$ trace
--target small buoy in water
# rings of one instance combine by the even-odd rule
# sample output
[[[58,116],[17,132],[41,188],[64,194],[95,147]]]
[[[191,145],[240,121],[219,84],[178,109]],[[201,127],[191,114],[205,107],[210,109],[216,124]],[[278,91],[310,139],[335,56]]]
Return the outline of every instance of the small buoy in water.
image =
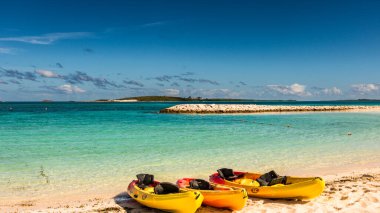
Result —
[[[49,110],[47,109],[49,108],[45,107],[45,111]]]
[[[350,136],[353,134],[350,132],[348,132],[347,135]]]
[[[11,107],[9,107],[9,110],[12,111],[14,109]]]

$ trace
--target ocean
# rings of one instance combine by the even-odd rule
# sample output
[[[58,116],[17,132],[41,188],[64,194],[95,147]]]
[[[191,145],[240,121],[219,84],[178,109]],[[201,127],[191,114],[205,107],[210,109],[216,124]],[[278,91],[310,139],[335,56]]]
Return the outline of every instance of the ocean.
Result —
[[[46,196],[53,194],[84,193],[100,193],[104,191],[119,192],[125,191],[128,184],[138,173],[151,173],[159,180],[175,182],[180,177],[200,177],[205,179],[219,168],[226,167],[244,171],[266,172],[273,169],[283,175],[319,175],[331,173],[349,168],[361,168],[380,162],[380,112],[344,112],[265,114],[205,115],[158,114],[159,110],[181,102],[149,103],[144,102],[128,103],[102,103],[50,102],[45,103],[29,102],[2,102],[0,108],[0,199]],[[380,102],[365,101],[361,102],[342,101],[344,102],[258,102],[258,104],[303,105],[380,105]]]

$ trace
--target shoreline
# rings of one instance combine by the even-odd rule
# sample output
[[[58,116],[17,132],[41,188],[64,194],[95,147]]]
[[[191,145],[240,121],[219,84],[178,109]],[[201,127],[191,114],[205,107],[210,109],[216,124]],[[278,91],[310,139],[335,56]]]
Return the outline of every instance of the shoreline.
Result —
[[[256,114],[277,113],[289,113],[322,112],[380,112],[380,106],[361,106],[357,105],[353,106],[348,105],[330,106],[299,106],[277,105],[267,105],[245,104],[180,104],[160,110],[160,113],[175,114],[251,114],[258,113]]]
[[[278,200],[251,198],[249,199],[245,208],[238,212],[252,212],[279,211],[292,212],[296,210],[309,211],[317,211],[315,210],[330,211],[344,210],[351,211],[366,211],[368,212],[380,210],[380,168],[377,163],[376,167],[348,171],[335,173],[331,173],[332,170],[326,170],[321,176],[326,182],[326,186],[323,194],[319,197],[310,201]],[[133,209],[140,212],[159,212],[142,206],[127,196],[125,192],[128,183],[125,183],[125,188],[121,188],[118,192],[106,192],[97,195],[93,194],[79,195],[60,195],[58,191],[57,196],[50,196],[43,198],[35,198],[16,200],[0,201],[0,212],[35,212],[39,211],[50,212],[123,212]],[[220,210],[212,207],[202,207],[196,212],[220,212]],[[227,210],[223,212],[231,212]]]

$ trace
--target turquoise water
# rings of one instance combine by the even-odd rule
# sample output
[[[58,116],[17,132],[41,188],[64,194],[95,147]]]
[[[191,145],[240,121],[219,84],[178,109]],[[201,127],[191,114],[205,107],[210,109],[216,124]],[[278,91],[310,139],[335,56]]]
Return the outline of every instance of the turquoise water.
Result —
[[[358,166],[380,162],[380,113],[369,112],[365,113],[310,113],[288,114],[214,115],[196,115],[158,114],[160,109],[174,105],[179,103],[0,103],[0,197],[25,197],[70,192],[102,191],[111,189],[123,191],[135,174],[143,172],[155,174],[157,178],[172,181],[184,176],[197,176],[205,178],[220,167],[232,167],[240,170],[263,171],[274,169],[281,173],[300,171],[310,172],[354,165]],[[380,102],[296,102],[281,102],[280,104],[295,104],[336,105],[343,104],[380,105]],[[263,104],[279,104],[275,102]]]

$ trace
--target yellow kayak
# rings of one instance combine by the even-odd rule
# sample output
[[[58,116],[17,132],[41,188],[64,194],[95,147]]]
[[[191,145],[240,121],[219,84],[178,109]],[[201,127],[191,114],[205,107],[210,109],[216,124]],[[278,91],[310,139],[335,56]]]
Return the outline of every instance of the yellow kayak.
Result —
[[[274,175],[274,178],[270,181],[267,179],[273,171],[264,175],[256,173],[242,172],[234,172],[228,169],[224,170],[227,174],[223,174],[219,169],[218,172],[210,176],[210,182],[218,184],[222,184],[234,187],[240,187],[246,189],[249,196],[263,198],[282,198],[293,199],[308,200],[320,196],[324,189],[325,183],[323,179],[319,177],[300,177],[282,176],[282,177]],[[271,186],[271,181],[274,182]]]
[[[197,192],[201,192],[204,198],[203,204],[219,208],[227,208],[233,210],[241,210],[246,204],[248,198],[247,193],[245,189],[225,186],[217,184],[211,184],[206,181],[200,179],[188,178],[184,178],[177,181],[177,185],[182,189],[189,191]]]
[[[203,201],[203,196],[200,192],[194,191],[189,191],[180,189],[175,185],[170,183],[164,182],[158,182],[153,180],[153,175],[141,174],[137,176],[139,180],[134,180],[129,184],[127,192],[130,196],[138,202],[148,207],[159,209],[163,211],[171,212],[184,213],[194,213],[201,205]]]

